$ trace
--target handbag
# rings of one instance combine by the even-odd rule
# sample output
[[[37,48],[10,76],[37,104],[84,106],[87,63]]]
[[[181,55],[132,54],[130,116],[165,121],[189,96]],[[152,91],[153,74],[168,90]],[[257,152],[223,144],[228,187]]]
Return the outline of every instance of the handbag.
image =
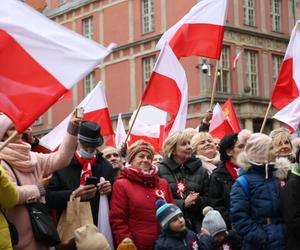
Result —
[[[9,221],[6,215],[2,210],[1,208],[0,210],[2,213],[8,224],[8,226],[10,234],[11,241],[12,245],[17,245],[19,241],[19,235],[17,230],[14,224]]]
[[[60,243],[60,239],[58,233],[54,224],[51,217],[50,212],[46,204],[39,202],[35,202],[37,203],[33,203],[25,204],[28,210],[34,236],[35,240],[47,246],[54,246]],[[21,184],[14,170],[9,163],[6,162],[7,164],[11,169],[13,173],[14,174],[18,185],[21,186]]]

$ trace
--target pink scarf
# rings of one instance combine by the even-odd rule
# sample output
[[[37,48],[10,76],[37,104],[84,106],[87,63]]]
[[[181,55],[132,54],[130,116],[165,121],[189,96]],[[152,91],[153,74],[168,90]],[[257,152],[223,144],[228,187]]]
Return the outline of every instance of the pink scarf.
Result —
[[[3,160],[7,161],[14,169],[16,169],[21,172],[29,173],[33,172],[37,163],[37,161],[31,159],[31,153],[30,155],[31,148],[30,144],[24,143],[9,143],[0,153],[0,159]],[[0,142],[1,146],[3,142]]]
[[[217,166],[220,161],[220,156],[218,150],[217,153],[215,157],[210,159],[205,156],[201,155],[196,155],[197,158],[201,159],[202,163],[202,166],[206,169],[207,169],[209,176],[212,172]]]

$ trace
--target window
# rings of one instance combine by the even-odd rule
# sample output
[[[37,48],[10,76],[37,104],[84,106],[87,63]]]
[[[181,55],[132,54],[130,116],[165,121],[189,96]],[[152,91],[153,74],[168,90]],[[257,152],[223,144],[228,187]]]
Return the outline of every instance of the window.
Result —
[[[272,55],[272,83],[274,84],[276,81],[280,71],[281,65],[283,60],[283,56],[277,55]]]
[[[243,14],[244,24],[251,26],[255,26],[255,0],[243,0]]]
[[[250,89],[250,94],[256,96],[260,95],[259,94],[259,87],[258,68],[258,53],[255,51],[247,50],[245,51],[246,65],[246,84]]]
[[[93,71],[92,73],[91,73],[84,78],[84,95],[87,96],[92,90],[95,86],[96,85],[95,74]]]
[[[93,17],[88,17],[90,18],[87,18],[82,21],[83,29],[83,35],[88,38],[91,39],[93,39]]]
[[[275,32],[280,32],[281,30],[281,0],[270,0],[270,10],[271,26],[271,30]]]
[[[222,56],[220,62],[220,66],[218,70],[217,87],[217,92],[228,93],[230,93],[230,47],[228,46],[223,46],[222,52]]]
[[[142,23],[143,33],[148,33],[154,31],[154,1],[152,0],[142,0]]]
[[[156,57],[155,55],[153,56],[147,57],[142,59],[143,69],[143,80],[145,85],[147,84],[149,80],[153,69],[156,61]]]

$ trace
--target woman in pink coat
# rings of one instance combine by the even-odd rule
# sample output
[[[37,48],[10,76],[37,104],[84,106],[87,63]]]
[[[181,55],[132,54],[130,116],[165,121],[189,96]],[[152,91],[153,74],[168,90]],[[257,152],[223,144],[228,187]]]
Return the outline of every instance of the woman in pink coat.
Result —
[[[73,115],[66,134],[62,143],[58,151],[48,154],[46,154],[31,152],[31,146],[23,141],[20,134],[0,152],[0,162],[14,183],[19,193],[19,204],[13,208],[8,210],[7,215],[8,219],[16,226],[19,234],[19,243],[13,248],[16,250],[43,250],[48,248],[40,242],[35,241],[33,234],[28,211],[25,205],[27,203],[38,201],[44,202],[45,190],[43,184],[45,184],[53,172],[68,165],[72,158],[77,145],[77,136],[79,128],[79,119],[75,118]],[[11,121],[4,115],[0,115],[0,146],[14,131]],[[9,166],[13,168],[22,186],[17,185],[16,177]]]
[[[164,198],[169,203],[174,203],[171,191],[166,180],[157,176],[158,168],[152,164],[154,153],[152,146],[148,143],[140,140],[130,146],[127,157],[130,166],[124,168],[119,177],[114,184],[112,194],[110,215],[110,219],[113,235],[118,246],[124,239],[128,238],[135,244],[138,250],[150,250],[154,249],[154,243],[158,236],[158,226],[156,216],[156,200]]]

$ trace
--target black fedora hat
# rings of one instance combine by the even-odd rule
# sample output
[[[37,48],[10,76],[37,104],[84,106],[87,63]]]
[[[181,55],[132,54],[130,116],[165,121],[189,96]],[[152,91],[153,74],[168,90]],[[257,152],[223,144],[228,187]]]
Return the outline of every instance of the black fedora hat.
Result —
[[[86,121],[85,121],[81,123],[78,136],[79,142],[84,145],[90,147],[97,147],[102,145],[104,140],[103,139],[99,125],[97,123]]]

